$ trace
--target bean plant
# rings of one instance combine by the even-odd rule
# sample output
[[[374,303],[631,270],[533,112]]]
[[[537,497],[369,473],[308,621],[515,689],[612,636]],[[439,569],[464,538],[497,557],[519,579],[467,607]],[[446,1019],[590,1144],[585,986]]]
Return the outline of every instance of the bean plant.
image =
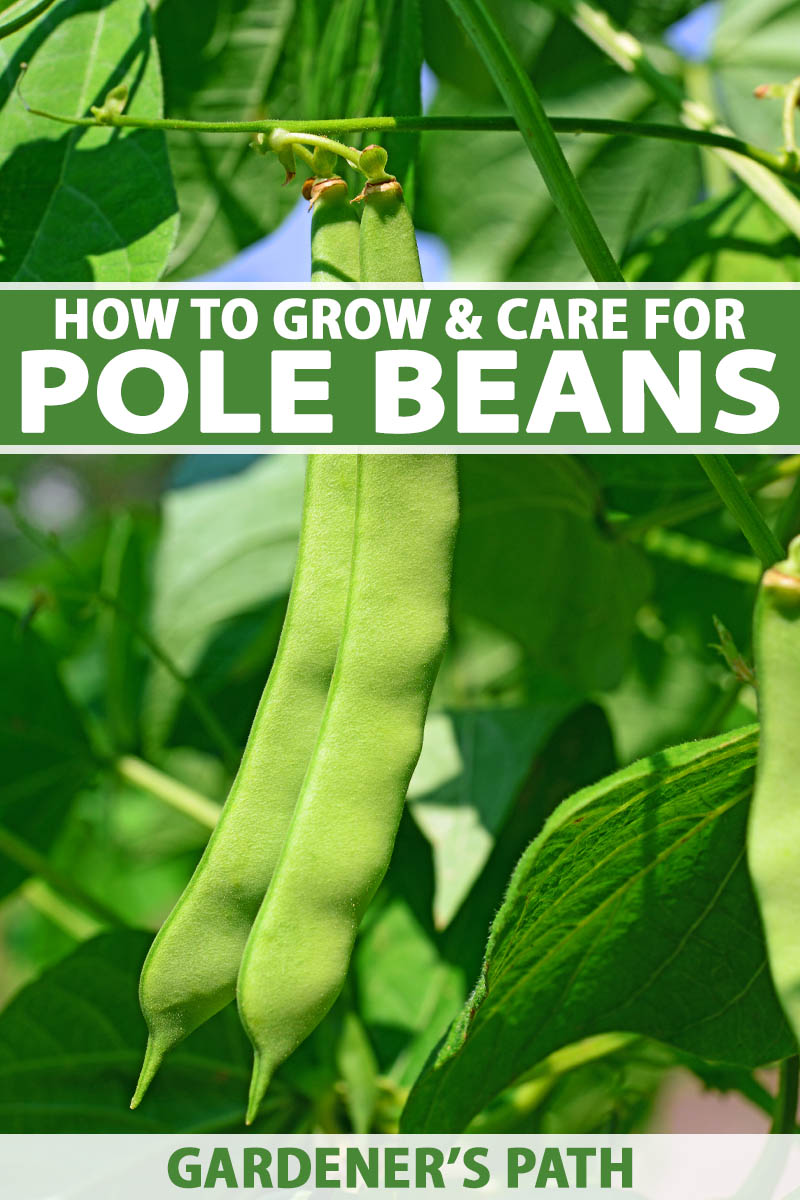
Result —
[[[679,1079],[738,1098],[757,1129],[796,1130],[800,979],[797,728],[800,651],[800,457],[324,455],[7,459],[0,489],[0,637],[4,686],[0,695],[0,1126],[3,1132],[229,1132],[367,1132],[582,1133],[659,1129],[659,1097]],[[0,276],[3,282],[148,282],[203,277],[275,230],[302,196],[307,204],[295,273],[318,284],[421,281],[415,226],[445,245],[453,278],[476,281],[799,281],[800,161],[795,131],[800,3],[726,0],[705,14],[688,0],[618,0],[609,12],[582,0],[164,0],[18,0],[0,12]]]

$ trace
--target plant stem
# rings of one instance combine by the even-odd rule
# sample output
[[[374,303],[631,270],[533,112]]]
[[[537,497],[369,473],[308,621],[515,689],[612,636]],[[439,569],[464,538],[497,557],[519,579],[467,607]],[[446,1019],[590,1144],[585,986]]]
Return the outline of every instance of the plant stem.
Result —
[[[775,523],[775,535],[782,546],[787,547],[789,542],[800,532],[800,475],[795,480],[791,491],[778,512]]]
[[[675,502],[639,516],[623,518],[616,521],[614,528],[625,536],[635,539],[653,528],[684,523],[712,513],[722,506],[721,498],[716,491],[709,491]],[[800,454],[784,458],[776,463],[766,465],[740,478],[741,485],[749,492],[754,492],[782,478],[798,477],[800,473]]]
[[[746,539],[764,567],[769,567],[783,557],[783,548],[724,455],[696,455],[698,461],[715,488],[724,504],[733,515]]]
[[[149,792],[174,809],[190,817],[200,824],[212,829],[216,826],[221,810],[219,805],[194,790],[135,756],[123,756],[115,762],[114,767],[120,778],[133,785]]]
[[[0,826],[0,852],[27,872],[42,879],[67,900],[79,906],[104,925],[118,926],[122,923],[117,915],[101,902],[94,899],[69,877],[53,866],[47,858],[7,828]]]
[[[482,1135],[515,1132],[533,1114],[562,1076],[587,1064],[605,1058],[642,1042],[638,1035],[620,1034],[603,1034],[587,1038],[553,1053],[529,1072],[504,1094],[498,1102],[480,1114],[470,1123],[469,1133]]]
[[[229,771],[236,772],[240,756],[238,750],[205,700],[163,647],[140,623],[137,617],[126,609],[114,595],[104,590],[95,589],[89,581],[85,580],[81,571],[57,540],[42,533],[21,514],[16,504],[9,504],[7,508],[18,531],[36,546],[58,558],[77,582],[84,596],[114,610],[125,622],[154,659],[160,663],[180,687],[186,699],[216,745]]]
[[[238,768],[240,756],[237,748],[210,707],[189,678],[178,666],[166,650],[112,594],[104,591],[89,591],[87,595],[113,610],[126,622],[133,633],[149,652],[154,659],[160,663],[180,687],[186,700],[216,745],[228,770],[234,773]]]
[[[798,1103],[798,1093],[800,1061],[796,1055],[782,1062],[780,1069],[780,1079],[770,1134],[795,1134]]]
[[[28,106],[29,113],[64,124],[91,127],[106,125],[115,127],[229,135],[240,133],[270,133],[280,128],[289,133],[307,134],[309,145],[315,135],[320,135],[322,144],[330,144],[329,134],[451,132],[520,132],[516,120],[508,116],[378,116],[326,120],[249,120],[203,121],[175,118],[139,118],[115,113],[101,122],[92,117],[73,118]],[[795,169],[782,157],[732,134],[675,124],[639,122],[592,117],[547,116],[555,133],[575,135],[608,136],[625,136],[670,141],[729,152],[756,162],[775,174],[793,182],[800,183],[800,169]]]
[[[714,113],[706,105],[688,100],[677,82],[662,72],[650,59],[641,43],[630,32],[619,30],[607,13],[581,0],[551,0],[551,4],[566,17],[626,72],[635,75],[648,85],[653,93],[676,110],[682,121],[690,127],[730,135],[732,131],[719,123]],[[717,148],[716,152],[750,189],[770,208],[774,211],[794,234],[800,238],[800,201],[759,162],[751,161],[725,149]],[[785,165],[791,169],[794,164],[787,158]]]
[[[796,132],[796,122],[797,110],[800,103],[800,76],[793,80],[788,89],[784,104],[783,117],[783,128],[784,146],[787,157],[792,165],[797,166],[800,151],[798,147]]]
[[[672,530],[656,527],[645,533],[641,539],[641,544],[648,553],[735,581],[753,585],[758,584],[762,571],[751,557],[733,553],[725,549]]]
[[[25,899],[32,907],[76,941],[84,941],[98,933],[105,925],[89,915],[82,909],[77,908],[73,902],[65,899],[41,878],[30,878],[21,891]]]
[[[481,0],[448,0],[449,5],[479,51],[501,95],[515,119],[557,209],[560,213],[580,254],[594,279],[601,282],[621,282],[623,277],[594,219],[535,90],[517,56]]]
[[[8,16],[0,22],[0,38],[4,38],[16,32],[36,19],[41,15],[53,4],[55,0],[36,0],[31,4],[12,4],[7,10]],[[20,10],[15,14],[15,10]]]

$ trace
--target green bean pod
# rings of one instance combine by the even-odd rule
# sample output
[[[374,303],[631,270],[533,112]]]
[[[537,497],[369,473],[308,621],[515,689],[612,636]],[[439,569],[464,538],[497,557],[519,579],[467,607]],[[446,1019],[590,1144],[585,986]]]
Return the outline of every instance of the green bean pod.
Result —
[[[310,456],[307,469],[303,523],[293,587],[278,651],[236,778],[217,827],[188,886],[155,939],[144,966],[140,984],[140,1002],[149,1030],[148,1047],[131,1107],[137,1107],[167,1051],[233,999],[244,946],[280,854],[321,721],[342,631],[349,582],[355,508],[356,463],[351,456]],[[327,282],[358,278],[358,219],[347,200],[347,186],[339,179],[309,181],[312,206],[312,282]]]
[[[333,1004],[343,985],[359,923],[388,866],[408,784],[419,755],[430,694],[447,634],[452,547],[458,515],[454,458],[441,455],[370,455],[359,457],[353,570],[344,634],[319,737],[281,859],[244,951],[238,985],[239,1011],[256,1053],[248,1120],[252,1121],[274,1070],[308,1036]]]
[[[304,188],[304,196],[311,201],[312,209],[311,270],[312,282],[324,283],[359,282],[359,216],[349,200],[347,185],[343,179],[335,177],[309,180]]]
[[[361,220],[360,243],[360,277],[363,282],[386,283],[422,282],[422,277],[418,249],[412,219],[405,202],[401,185],[395,179],[378,183],[367,183],[362,194],[364,208]]]
[[[447,636],[452,553],[459,514],[455,458],[443,455],[359,456],[352,573],[343,637],[318,741],[278,867],[247,942],[238,983],[239,1012],[256,1054],[247,1117],[252,1122],[273,1073],[325,1016],[342,989],[361,919],[388,867],[410,777],[418,760],[431,691]],[[361,226],[361,267],[363,280],[420,280],[420,269],[413,227],[398,184],[389,189],[367,187]]]
[[[322,718],[342,630],[349,579],[354,517],[355,464],[351,455],[327,455],[308,458],[304,516],[293,586],[278,650],[237,775],[218,824],[189,884],[157,935],[144,964],[140,984],[140,1002],[149,1030],[148,1049],[132,1105],[137,1107],[167,1051],[233,999],[240,960],[252,924],[279,857]]]
[[[757,775],[748,828],[748,861],[763,922],[772,978],[789,1022],[800,1042],[800,538],[791,545],[788,559],[767,570],[762,580],[755,614],[754,637],[761,729]]]

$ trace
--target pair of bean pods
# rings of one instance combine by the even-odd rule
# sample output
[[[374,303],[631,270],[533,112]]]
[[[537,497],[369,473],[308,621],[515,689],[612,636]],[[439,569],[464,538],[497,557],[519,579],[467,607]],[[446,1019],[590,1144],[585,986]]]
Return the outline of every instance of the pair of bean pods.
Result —
[[[274,662],[228,801],[194,875],[154,941],[141,974],[140,1001],[150,1034],[133,1106],[138,1105],[169,1050],[236,997],[242,1022],[255,1050],[247,1120],[253,1121],[274,1071],[321,1022],[342,990],[360,921],[387,869],[410,777],[418,760],[430,694],[447,637],[452,554],[459,513],[455,458],[445,455],[327,455],[309,457],[298,556],[285,622]],[[344,180],[333,178],[312,183],[312,279],[318,283],[422,281],[413,223],[396,180],[366,186],[361,220],[350,204]]]

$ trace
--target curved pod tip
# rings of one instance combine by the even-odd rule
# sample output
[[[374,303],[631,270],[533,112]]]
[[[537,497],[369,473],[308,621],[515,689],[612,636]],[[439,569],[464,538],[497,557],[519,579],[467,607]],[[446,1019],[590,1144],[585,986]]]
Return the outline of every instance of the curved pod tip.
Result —
[[[143,1063],[134,1094],[130,1104],[131,1111],[135,1109],[140,1105],[162,1062],[165,1054],[165,1049],[157,1044],[151,1036],[148,1041]]]
[[[270,1066],[260,1054],[256,1053],[254,1060],[245,1124],[248,1126],[252,1125],[256,1118],[262,1101],[270,1084],[273,1072]]]

